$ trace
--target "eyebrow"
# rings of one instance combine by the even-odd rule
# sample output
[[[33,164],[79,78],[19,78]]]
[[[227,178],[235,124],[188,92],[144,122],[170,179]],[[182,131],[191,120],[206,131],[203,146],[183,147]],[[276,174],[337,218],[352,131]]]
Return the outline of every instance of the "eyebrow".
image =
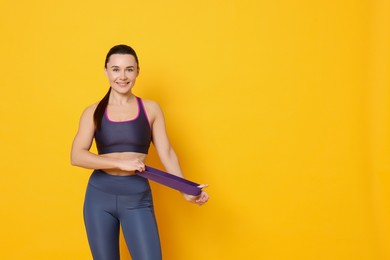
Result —
[[[115,66],[111,66],[111,68],[121,68],[119,66],[113,65]],[[128,66],[125,68],[135,68],[135,66]]]

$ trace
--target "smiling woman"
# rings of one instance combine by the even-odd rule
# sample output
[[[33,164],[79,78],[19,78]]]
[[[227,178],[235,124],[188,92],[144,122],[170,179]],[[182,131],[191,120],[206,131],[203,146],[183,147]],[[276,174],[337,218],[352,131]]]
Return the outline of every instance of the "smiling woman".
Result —
[[[145,171],[145,161],[151,141],[153,142],[161,160],[167,170],[176,176],[183,177],[177,156],[170,144],[165,128],[163,113],[156,102],[142,99],[131,93],[139,72],[139,63],[136,53],[131,47],[124,45],[113,46],[107,55],[105,65],[105,73],[110,84],[110,89],[101,101],[86,108],[80,119],[79,129],[73,142],[71,157],[72,164],[78,166],[91,169],[95,169],[90,178],[86,194],[84,206],[84,219],[91,251],[95,260],[114,260],[119,259],[119,230],[120,224],[133,260],[157,260],[161,259],[160,241],[154,214],[151,190],[147,180],[135,174],[135,171]],[[201,205],[208,201],[208,194],[203,190],[199,196],[193,196],[183,193],[184,198],[190,202]],[[94,138],[98,149],[98,155],[89,152]]]
[[[115,54],[110,57],[110,60],[105,70],[106,76],[107,76],[111,86],[113,88],[119,93],[128,93],[134,85],[139,72],[139,68],[135,59],[133,55],[127,55]]]

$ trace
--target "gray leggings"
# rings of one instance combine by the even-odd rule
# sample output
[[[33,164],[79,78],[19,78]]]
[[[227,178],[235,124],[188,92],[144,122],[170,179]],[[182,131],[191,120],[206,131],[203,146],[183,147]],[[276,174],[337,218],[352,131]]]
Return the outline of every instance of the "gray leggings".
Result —
[[[128,247],[133,260],[162,260],[159,236],[153,208],[152,196],[148,180],[135,175],[129,176],[113,176],[99,170],[95,170],[90,178],[86,193],[84,205],[84,219],[89,243],[94,260],[120,260],[119,247],[119,231],[121,226]]]

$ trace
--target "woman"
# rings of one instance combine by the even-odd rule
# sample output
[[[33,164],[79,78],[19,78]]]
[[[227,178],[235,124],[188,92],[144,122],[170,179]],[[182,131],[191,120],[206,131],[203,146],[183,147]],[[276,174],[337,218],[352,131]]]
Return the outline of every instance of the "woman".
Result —
[[[131,47],[124,45],[117,45],[110,49],[105,59],[105,72],[110,84],[110,89],[101,101],[86,108],[81,117],[78,131],[73,142],[71,154],[71,164],[94,170],[90,178],[86,193],[84,207],[84,219],[91,251],[95,260],[112,260],[119,259],[119,225],[121,225],[126,242],[132,256],[133,260],[156,260],[161,259],[161,252],[158,232],[154,214],[152,197],[149,182],[145,179],[135,174],[135,171],[144,171],[146,158],[150,143],[153,142],[161,161],[168,172],[183,177],[177,157],[171,146],[166,132],[163,114],[157,103],[149,100],[143,100],[133,94],[132,89],[139,74],[139,63],[136,53]],[[201,205],[208,201],[208,194],[203,191],[199,196],[194,196],[183,194],[184,198],[190,202]],[[97,145],[98,155],[89,151],[94,137]],[[201,188],[208,186],[200,184]]]

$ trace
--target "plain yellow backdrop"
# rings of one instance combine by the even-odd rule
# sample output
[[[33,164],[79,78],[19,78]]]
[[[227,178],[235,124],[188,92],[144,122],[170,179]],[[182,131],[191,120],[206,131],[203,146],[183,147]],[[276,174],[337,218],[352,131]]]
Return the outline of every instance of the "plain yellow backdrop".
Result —
[[[135,94],[158,102],[164,110],[170,139],[179,156],[186,178],[209,185],[210,202],[202,208],[185,202],[177,192],[152,183],[155,205],[165,260],[223,260],[227,259],[302,260],[390,260],[390,137],[390,79],[390,2],[385,0],[296,0],[279,0],[123,1],[28,0],[17,1],[1,0],[0,5],[1,108],[0,259],[91,259],[83,223],[82,208],[85,189],[91,171],[70,166],[69,158],[70,148],[82,110],[103,97],[109,86],[103,72],[105,54],[112,45],[123,43],[133,46],[138,52],[141,70],[135,89]],[[148,165],[161,167],[155,151],[151,149]],[[121,243],[123,259],[131,259],[122,238]]]

